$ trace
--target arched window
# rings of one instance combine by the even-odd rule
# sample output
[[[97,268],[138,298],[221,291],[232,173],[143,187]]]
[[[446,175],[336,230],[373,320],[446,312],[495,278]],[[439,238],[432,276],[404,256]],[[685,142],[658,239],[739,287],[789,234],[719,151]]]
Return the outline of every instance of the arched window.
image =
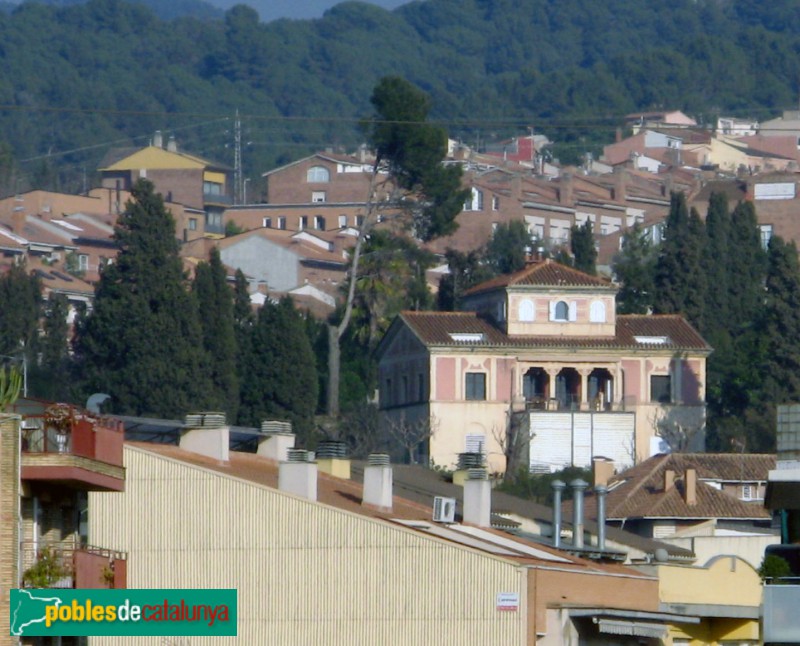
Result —
[[[519,302],[519,320],[522,322],[529,322],[534,321],[535,317],[535,310],[533,302],[527,299]]]
[[[554,310],[554,314],[553,319],[559,321],[565,321],[569,320],[569,308],[567,303],[563,301],[560,301],[555,304]]]
[[[606,311],[605,304],[601,301],[592,301],[590,308],[590,322],[595,323],[606,323]]]
[[[312,166],[307,171],[307,182],[312,183],[325,183],[330,181],[330,174],[327,168],[320,166]]]

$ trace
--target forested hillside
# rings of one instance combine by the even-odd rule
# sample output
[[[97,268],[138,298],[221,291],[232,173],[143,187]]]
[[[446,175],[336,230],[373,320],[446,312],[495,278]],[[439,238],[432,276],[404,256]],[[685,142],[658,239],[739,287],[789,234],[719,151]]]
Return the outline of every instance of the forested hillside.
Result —
[[[602,3],[574,0],[435,0],[411,3],[391,12],[359,2],[344,2],[318,20],[259,23],[255,12],[244,5],[232,8],[221,21],[187,17],[162,21],[146,7],[117,0],[91,0],[86,4],[58,7],[29,2],[0,17],[0,132],[8,145],[0,156],[0,193],[35,186],[78,190],[91,180],[91,172],[110,144],[143,144],[156,128],[171,131],[191,151],[232,163],[232,117],[238,108],[243,120],[245,172],[251,175],[323,146],[356,144],[358,118],[367,113],[370,90],[383,74],[405,76],[432,95],[433,115],[472,146],[491,137],[523,132],[531,126],[564,144],[558,152],[565,159],[586,151],[594,142],[611,139],[626,112],[657,107],[681,108],[703,119],[718,113],[765,118],[797,103],[800,72],[800,2],[793,0],[758,3],[747,0],[612,0]]]

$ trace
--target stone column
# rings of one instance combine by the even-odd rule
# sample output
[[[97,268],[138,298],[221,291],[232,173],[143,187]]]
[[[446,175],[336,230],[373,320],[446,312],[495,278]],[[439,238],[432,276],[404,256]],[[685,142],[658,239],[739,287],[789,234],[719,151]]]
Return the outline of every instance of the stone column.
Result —
[[[547,391],[547,409],[550,410],[550,400],[553,400],[556,396],[556,379],[559,372],[560,372],[560,368],[549,367],[544,369],[548,376]]]
[[[592,368],[581,368],[578,369],[581,379],[580,410],[588,410],[590,409],[588,397],[588,378],[592,371]]]

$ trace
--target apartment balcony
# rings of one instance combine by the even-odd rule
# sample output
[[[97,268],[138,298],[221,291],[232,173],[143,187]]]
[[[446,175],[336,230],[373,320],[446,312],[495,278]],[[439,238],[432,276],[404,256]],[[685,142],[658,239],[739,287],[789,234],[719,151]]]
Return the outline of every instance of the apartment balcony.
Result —
[[[127,554],[99,547],[70,542],[26,542],[20,545],[20,556],[22,567],[22,587],[41,587],[67,589],[123,589],[127,587]]]
[[[41,415],[25,414],[21,432],[21,449],[22,453],[21,480],[55,484],[75,489],[90,491],[123,491],[125,475],[123,464],[124,429],[122,423],[113,419],[90,415],[72,406],[59,404],[45,409]]]

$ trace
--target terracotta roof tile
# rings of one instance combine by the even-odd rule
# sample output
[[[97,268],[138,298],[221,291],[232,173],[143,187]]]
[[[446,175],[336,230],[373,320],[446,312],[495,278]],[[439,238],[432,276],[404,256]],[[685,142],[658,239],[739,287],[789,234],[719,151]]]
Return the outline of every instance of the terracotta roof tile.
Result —
[[[494,347],[501,346],[525,348],[603,348],[607,349],[693,350],[707,352],[712,350],[695,329],[681,315],[617,315],[616,335],[612,337],[526,336],[510,336],[473,312],[402,312],[400,317],[417,335],[424,344],[431,346],[475,347]],[[483,335],[479,340],[459,340],[452,335]],[[649,337],[660,341],[649,343],[636,337]]]
[[[503,275],[475,286],[467,291],[466,295],[481,293],[499,288],[519,285],[545,287],[603,287],[609,289],[615,288],[611,282],[603,278],[591,275],[550,260],[528,264],[524,269],[512,274]]]
[[[767,480],[769,470],[775,468],[775,456],[768,454],[738,454],[674,453],[654,456],[610,479],[607,501],[607,518],[612,519],[655,518],[685,519],[712,518],[737,519],[769,519],[770,514],[761,501],[746,502],[716,488],[705,481],[726,482],[762,482]],[[684,475],[690,467],[697,471],[696,503],[689,505],[685,499]],[[665,473],[668,469],[676,473],[675,485],[665,492]],[[586,500],[587,513],[592,517],[596,515],[595,497],[589,496]]]

